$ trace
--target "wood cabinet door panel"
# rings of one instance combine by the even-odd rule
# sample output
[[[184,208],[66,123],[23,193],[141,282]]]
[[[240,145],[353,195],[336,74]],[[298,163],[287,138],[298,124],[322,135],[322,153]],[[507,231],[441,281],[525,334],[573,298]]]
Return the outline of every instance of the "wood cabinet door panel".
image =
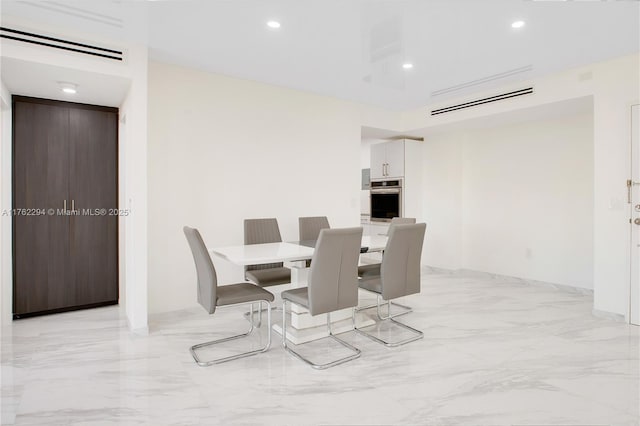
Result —
[[[75,276],[78,304],[91,304],[118,301],[118,269],[117,216],[113,214],[117,207],[117,113],[80,109],[71,109],[70,114],[70,195],[77,213],[71,217],[71,257]]]
[[[112,214],[117,207],[117,152],[118,118],[116,109],[24,97],[13,96],[13,183],[14,233],[13,238],[14,270],[14,318],[118,302],[118,217]]]
[[[64,307],[74,299],[73,281],[69,267],[69,218],[62,214],[58,216],[58,209],[63,210],[64,200],[68,198],[68,109],[54,106],[31,103],[15,102],[14,107],[14,300],[14,313],[18,314],[42,311]],[[43,215],[39,214],[40,210],[45,211]]]

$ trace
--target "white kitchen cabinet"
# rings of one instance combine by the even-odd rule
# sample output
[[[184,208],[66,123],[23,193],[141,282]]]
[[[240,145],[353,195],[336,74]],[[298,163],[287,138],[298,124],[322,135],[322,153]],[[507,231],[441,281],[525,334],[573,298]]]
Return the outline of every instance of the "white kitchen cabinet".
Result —
[[[422,177],[423,171],[422,163],[423,153],[423,142],[407,139],[400,139],[371,145],[370,150],[370,180],[401,180],[402,192],[402,216],[407,217],[415,217],[419,222],[423,220],[423,207],[422,203],[423,197]],[[370,209],[363,209],[363,213],[371,215]],[[370,196],[368,197],[369,204],[370,208]]]
[[[399,177],[403,177],[405,173],[405,140],[397,140],[376,144],[371,146],[371,179],[375,179]]]
[[[405,173],[405,140],[395,140],[397,141],[386,142],[387,177],[404,177]]]
[[[386,143],[379,143],[377,144],[371,145],[370,150],[371,159],[370,166],[370,179],[377,179],[385,177],[386,169]]]

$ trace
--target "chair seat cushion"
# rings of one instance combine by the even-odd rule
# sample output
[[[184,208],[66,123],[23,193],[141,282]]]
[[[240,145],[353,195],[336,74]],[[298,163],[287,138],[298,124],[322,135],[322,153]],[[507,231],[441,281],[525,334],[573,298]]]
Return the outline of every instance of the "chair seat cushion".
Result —
[[[306,308],[308,308],[308,287],[301,287],[303,288],[298,288],[285,291],[281,293],[282,300],[286,300]]]
[[[378,263],[377,264],[373,264],[363,265],[358,267],[358,276],[361,277],[367,277],[380,276],[380,271],[381,265],[382,264]]]
[[[380,275],[375,276],[364,277],[359,280],[359,287],[366,290],[380,294],[382,294],[382,283]]]
[[[249,270],[245,272],[245,277],[249,280],[260,286],[268,286],[284,284],[291,282],[291,276],[290,269],[285,267],[280,267],[276,268]]]
[[[261,300],[266,300],[270,302],[274,301],[274,295],[270,292],[250,283],[240,283],[236,284],[220,286],[217,289],[217,305],[221,306],[242,303],[248,303]]]

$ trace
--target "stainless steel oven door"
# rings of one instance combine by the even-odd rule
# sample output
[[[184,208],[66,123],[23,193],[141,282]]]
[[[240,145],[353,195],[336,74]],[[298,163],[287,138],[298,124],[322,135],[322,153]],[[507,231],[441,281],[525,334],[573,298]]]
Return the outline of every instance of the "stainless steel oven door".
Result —
[[[370,190],[370,197],[371,209],[370,213],[372,222],[390,222],[393,217],[402,217],[403,213],[402,208],[402,187],[397,187],[395,188],[378,188]]]

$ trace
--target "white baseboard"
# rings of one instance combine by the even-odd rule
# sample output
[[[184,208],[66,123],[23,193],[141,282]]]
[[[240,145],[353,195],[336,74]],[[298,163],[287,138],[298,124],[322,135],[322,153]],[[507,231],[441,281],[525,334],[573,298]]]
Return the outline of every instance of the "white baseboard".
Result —
[[[592,308],[592,315],[598,318],[606,319],[622,323],[628,323],[628,322],[624,315],[621,314],[598,310],[594,308],[593,310]]]
[[[454,270],[450,269],[422,265],[423,272],[427,274],[460,274],[482,276],[480,277],[495,279],[512,281],[516,283],[527,285],[539,286],[555,288],[560,291],[575,293],[593,296],[593,289],[582,288],[566,285],[526,279],[478,271],[463,269]],[[625,315],[611,312],[592,309],[592,315],[596,317],[622,323],[629,323]]]
[[[483,277],[483,278],[507,281],[525,285],[548,287],[554,288],[562,291],[581,294],[593,296],[593,289],[578,287],[567,285],[522,278],[518,277],[485,272],[467,269],[456,269],[456,270],[437,267],[433,267],[428,265],[422,265],[423,271],[425,273],[440,274],[460,274]]]

